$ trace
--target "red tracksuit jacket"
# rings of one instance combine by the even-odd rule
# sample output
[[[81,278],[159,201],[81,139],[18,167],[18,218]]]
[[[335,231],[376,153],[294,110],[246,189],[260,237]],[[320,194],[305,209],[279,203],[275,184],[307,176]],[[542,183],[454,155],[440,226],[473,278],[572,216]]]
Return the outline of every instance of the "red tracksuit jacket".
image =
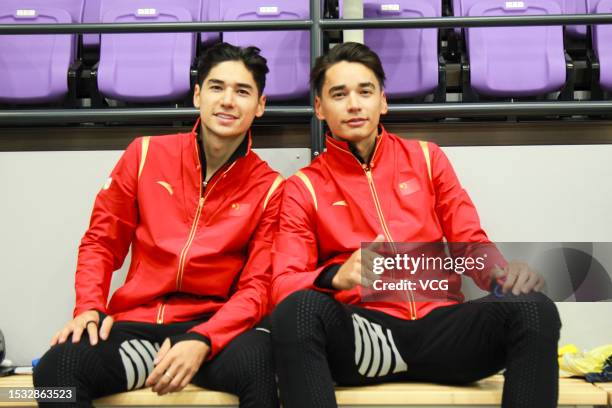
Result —
[[[279,229],[273,247],[273,268],[272,301],[276,304],[292,292],[302,289],[326,290],[313,284],[319,275],[331,265],[343,263],[364,242],[370,242],[379,234],[383,234],[388,242],[442,242],[444,238],[449,242],[490,242],[481,227],[476,210],[466,191],[462,188],[449,161],[441,149],[433,143],[405,140],[386,132],[383,127],[369,165],[363,164],[351,152],[347,143],[327,136],[327,150],[309,165],[287,180],[281,210]],[[362,287],[358,286],[349,291],[332,291],[339,301],[385,312],[398,318],[418,319],[437,307],[464,301],[460,289],[460,275],[449,273],[449,300],[431,302],[410,300],[401,302],[361,302]],[[489,290],[491,282],[488,272],[472,275],[479,287]],[[499,266],[505,266],[505,260],[497,253]]]
[[[135,321],[161,324],[199,319],[212,314],[210,319],[191,330],[210,338],[212,348],[209,358],[213,357],[233,338],[254,325],[266,314],[269,303],[269,286],[271,275],[271,247],[274,234],[277,229],[283,179],[252,151],[250,132],[245,155],[219,169],[204,188],[202,178],[197,137],[198,122],[190,133],[138,138],[129,145],[96,199],[89,227],[80,245],[76,275],[76,304],[74,315],[93,309],[112,315],[117,321]],[[112,273],[121,266],[131,244],[132,258],[126,280],[107,303]]]

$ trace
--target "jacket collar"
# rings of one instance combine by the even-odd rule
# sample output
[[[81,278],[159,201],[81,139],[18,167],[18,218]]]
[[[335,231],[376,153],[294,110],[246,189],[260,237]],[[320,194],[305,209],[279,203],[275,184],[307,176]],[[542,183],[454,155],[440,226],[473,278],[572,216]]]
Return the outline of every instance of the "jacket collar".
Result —
[[[222,167],[230,165],[239,159],[249,154],[251,150],[252,142],[252,136],[251,129],[249,129],[246,136],[243,141],[238,147],[232,154],[227,161]],[[207,168],[206,167],[206,161],[204,152],[202,148],[203,144],[202,141],[201,120],[202,119],[198,118],[191,132],[192,135],[197,143],[197,148],[199,159],[203,169]]]
[[[388,137],[388,133],[382,124],[379,124],[378,133],[375,144],[374,151],[369,163],[363,163],[360,157],[353,150],[348,142],[341,140],[334,139],[329,131],[326,134],[326,155],[328,155],[332,162],[337,162],[344,167],[357,164],[361,166],[369,167],[373,168],[379,161],[382,157],[385,142]]]

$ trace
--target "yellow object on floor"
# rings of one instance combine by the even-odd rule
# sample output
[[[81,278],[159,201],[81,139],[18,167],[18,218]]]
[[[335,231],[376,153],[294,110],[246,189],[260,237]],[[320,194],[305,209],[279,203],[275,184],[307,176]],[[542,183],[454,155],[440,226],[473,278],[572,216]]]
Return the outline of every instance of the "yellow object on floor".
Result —
[[[558,354],[559,358],[560,376],[564,377],[577,376],[583,377],[588,373],[598,373],[602,371],[605,361],[612,353],[612,344],[609,344],[597,347],[589,351],[580,351],[575,344],[568,344],[558,349]]]

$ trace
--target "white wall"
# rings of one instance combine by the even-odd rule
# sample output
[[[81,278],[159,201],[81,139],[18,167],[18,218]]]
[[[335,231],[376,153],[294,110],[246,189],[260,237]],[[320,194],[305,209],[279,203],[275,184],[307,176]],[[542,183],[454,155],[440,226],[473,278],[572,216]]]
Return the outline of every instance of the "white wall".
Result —
[[[612,145],[576,145],[572,146],[511,146],[489,147],[450,147],[444,148],[460,179],[478,209],[482,224],[491,239],[498,242],[612,242]],[[585,349],[612,342],[612,302],[583,303],[557,302],[563,323],[560,344],[572,342]],[[609,260],[611,253],[607,256],[607,266],[612,264]],[[607,254],[599,255],[600,261]]]
[[[78,243],[87,225],[94,197],[121,153],[113,152],[20,152],[0,153],[0,230],[0,326],[6,337],[9,358],[20,364],[28,364],[32,358],[42,355],[52,334],[70,318],[74,300],[73,281]],[[479,210],[483,224],[492,239],[498,241],[612,241],[612,145],[569,146],[473,147],[453,147],[445,148],[459,176]],[[563,321],[562,342],[571,341],[586,348],[612,341],[612,303],[559,303]],[[288,175],[308,161],[310,153],[305,149],[269,149],[257,151],[275,167]],[[121,271],[115,275],[114,288],[124,275]]]

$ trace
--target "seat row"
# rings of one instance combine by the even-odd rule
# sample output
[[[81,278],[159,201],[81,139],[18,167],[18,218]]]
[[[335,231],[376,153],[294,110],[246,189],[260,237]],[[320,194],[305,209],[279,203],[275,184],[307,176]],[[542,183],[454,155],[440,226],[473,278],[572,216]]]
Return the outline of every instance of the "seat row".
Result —
[[[128,102],[155,102],[183,100],[191,90],[190,74],[196,55],[198,37],[203,46],[221,40],[242,46],[257,45],[268,60],[270,70],[266,90],[269,100],[291,100],[308,95],[308,74],[310,63],[309,33],[305,31],[265,31],[257,32],[191,33],[85,34],[82,38],[83,49],[100,47],[100,54],[95,73],[98,90],[104,98]],[[80,23],[85,22],[119,23],[266,20],[297,20],[310,18],[309,0],[3,0],[0,4],[0,24]],[[566,61],[562,26],[468,28],[464,31],[470,70],[470,85],[475,92],[486,96],[515,97],[541,95],[562,89],[566,82]],[[68,92],[68,72],[77,59],[78,35],[0,35],[0,102],[15,104],[31,104],[52,102],[64,98]],[[364,29],[364,42],[380,55],[388,78],[386,93],[392,98],[414,97],[431,93],[439,86],[439,29]],[[454,14],[460,16],[515,16],[572,13],[579,11],[576,0],[453,0]],[[364,0],[364,18],[406,18],[441,17],[441,0]],[[593,48],[600,67],[599,84],[603,90],[612,90],[612,25],[597,25],[592,28]],[[586,11],[596,13],[612,13],[612,0],[587,0]],[[579,26],[566,28],[575,36],[587,31]],[[338,13],[342,18],[344,6],[340,0]]]

